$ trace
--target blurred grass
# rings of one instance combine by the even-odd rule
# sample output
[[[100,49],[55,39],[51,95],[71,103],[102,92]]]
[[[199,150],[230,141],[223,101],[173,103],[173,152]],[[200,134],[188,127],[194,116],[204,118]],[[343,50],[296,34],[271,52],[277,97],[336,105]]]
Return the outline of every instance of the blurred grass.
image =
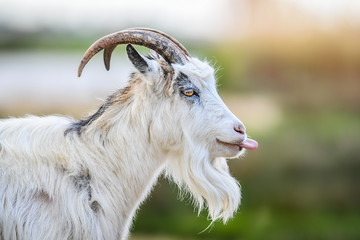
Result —
[[[345,214],[322,211],[324,212],[285,211],[287,212],[262,207],[264,208],[250,209],[239,213],[237,217],[225,226],[217,222],[210,230],[200,233],[200,231],[205,229],[206,225],[206,221],[202,219],[194,221],[182,216],[185,214],[177,214],[173,218],[168,217],[162,221],[152,218],[147,219],[149,223],[147,227],[152,229],[147,231],[147,236],[155,236],[168,234],[168,238],[172,240],[171,235],[175,239],[180,238],[187,239],[192,237],[195,239],[282,239],[359,239],[358,226],[360,216],[360,212],[352,212]],[[172,221],[172,224],[164,224],[165,220]],[[203,228],[199,230],[196,226],[202,226]],[[139,227],[145,227],[138,223]],[[144,213],[140,215],[144,218]],[[177,228],[173,226],[183,226]],[[137,231],[135,230],[135,237]]]

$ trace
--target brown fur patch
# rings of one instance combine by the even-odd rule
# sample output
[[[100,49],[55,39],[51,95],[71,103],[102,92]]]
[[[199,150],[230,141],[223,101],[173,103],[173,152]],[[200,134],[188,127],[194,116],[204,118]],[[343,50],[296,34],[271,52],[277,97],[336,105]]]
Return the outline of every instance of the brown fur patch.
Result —
[[[34,197],[35,199],[40,201],[44,203],[50,203],[52,200],[48,193],[43,190],[41,190],[37,192],[34,195]]]
[[[134,94],[134,88],[142,79],[135,74],[132,74],[133,79],[131,80],[129,85],[113,94],[108,97],[104,103],[95,113],[88,117],[84,119],[74,122],[70,127],[65,130],[64,134],[65,136],[69,133],[75,131],[80,136],[84,129],[91,124],[96,121],[97,126],[104,129],[108,129],[109,127],[107,121],[102,120],[98,121],[104,114],[110,108],[115,105],[121,105],[126,104],[131,102],[131,98]]]
[[[124,104],[128,102],[134,94],[133,92],[136,85],[140,82],[141,82],[141,78],[135,75],[133,79],[130,82],[130,84],[120,91],[114,95],[113,96],[113,103],[116,104]]]
[[[148,127],[148,142],[150,145],[151,141],[151,130],[152,120],[150,120]]]
[[[157,61],[162,69],[163,69],[165,75],[170,74],[174,74],[174,70],[167,62],[160,60],[158,61]]]
[[[172,95],[173,91],[171,90],[172,88],[172,80],[173,76],[175,73],[173,67],[166,62],[162,60],[158,60],[157,62],[158,62],[163,72],[164,77],[163,78],[164,82],[163,89],[167,97],[169,97]]]

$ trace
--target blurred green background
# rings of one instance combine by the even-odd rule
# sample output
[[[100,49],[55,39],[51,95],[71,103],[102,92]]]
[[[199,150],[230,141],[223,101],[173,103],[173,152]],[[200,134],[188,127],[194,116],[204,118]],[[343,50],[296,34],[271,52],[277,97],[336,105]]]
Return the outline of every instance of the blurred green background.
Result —
[[[81,79],[76,79],[76,67],[83,53],[92,42],[103,35],[129,27],[140,26],[155,28],[171,34],[185,45],[193,55],[202,59],[206,58],[217,70],[220,94],[227,105],[246,125],[250,136],[259,141],[259,150],[248,152],[243,159],[229,161],[231,172],[241,182],[243,197],[239,212],[227,225],[217,222],[205,231],[210,223],[205,210],[198,216],[189,199],[180,200],[176,186],[161,178],[150,196],[139,210],[133,225],[131,239],[323,239],[360,239],[360,18],[360,3],[355,0],[313,0],[243,0],[181,1],[136,1],[128,2],[102,1],[80,1],[75,3],[68,0],[59,2],[38,0],[34,1],[0,1],[0,117],[56,113],[81,117],[100,104],[96,97],[104,97],[117,88],[128,73],[129,67],[124,54],[124,48],[119,47],[110,72],[103,70],[100,56],[90,63]]]

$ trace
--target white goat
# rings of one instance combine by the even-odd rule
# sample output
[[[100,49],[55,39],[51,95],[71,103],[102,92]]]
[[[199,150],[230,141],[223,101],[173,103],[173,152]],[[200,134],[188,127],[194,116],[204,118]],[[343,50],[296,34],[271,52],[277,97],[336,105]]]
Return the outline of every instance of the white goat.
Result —
[[[98,111],[86,119],[80,120],[56,116],[39,117],[31,116],[25,118],[0,120],[0,239],[124,239],[128,237],[130,226],[136,210],[149,193],[162,172],[172,179],[182,188],[186,188],[193,196],[200,210],[206,207],[212,220],[222,219],[225,223],[237,209],[240,202],[240,190],[238,182],[229,174],[226,158],[237,157],[243,152],[242,148],[257,149],[257,142],[247,138],[244,126],[228,109],[217,94],[213,68],[207,64],[191,57],[183,46],[172,38],[158,31],[147,29],[128,29],[104,37],[93,44],[85,54],[79,68],[79,77],[86,63],[98,52],[103,49],[106,68],[109,69],[111,52],[119,44],[127,43],[127,54],[136,70],[131,76],[127,86],[108,97]],[[145,46],[157,52],[147,58],[139,54],[129,43]]]

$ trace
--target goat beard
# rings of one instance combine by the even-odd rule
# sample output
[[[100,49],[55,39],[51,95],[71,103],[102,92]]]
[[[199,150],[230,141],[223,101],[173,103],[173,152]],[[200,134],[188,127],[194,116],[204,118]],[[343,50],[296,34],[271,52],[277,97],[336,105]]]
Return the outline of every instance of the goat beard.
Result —
[[[209,152],[204,149],[206,148],[200,149],[193,146],[188,148],[191,151],[183,151],[180,157],[176,159],[171,159],[166,169],[166,173],[179,187],[182,190],[181,193],[188,192],[192,195],[195,205],[199,208],[198,215],[204,208],[208,208],[209,217],[214,221],[222,219],[225,224],[232,217],[239,207],[241,199],[240,184],[230,175],[228,166],[225,158],[217,158],[211,159],[209,156]]]

